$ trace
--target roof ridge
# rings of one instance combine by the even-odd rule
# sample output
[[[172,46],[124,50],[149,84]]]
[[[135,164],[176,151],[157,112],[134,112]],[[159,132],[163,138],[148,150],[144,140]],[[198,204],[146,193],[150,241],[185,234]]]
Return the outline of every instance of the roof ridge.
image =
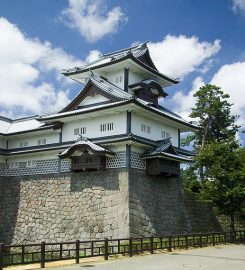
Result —
[[[146,41],[146,42],[141,43],[130,47],[115,51],[110,53],[104,54],[101,56],[107,57],[115,54],[119,54],[123,52],[127,52],[126,51],[134,49],[139,48],[139,49],[143,47],[143,45],[145,45],[150,41]]]
[[[13,119],[3,116],[0,116],[0,120],[10,123],[12,123]]]

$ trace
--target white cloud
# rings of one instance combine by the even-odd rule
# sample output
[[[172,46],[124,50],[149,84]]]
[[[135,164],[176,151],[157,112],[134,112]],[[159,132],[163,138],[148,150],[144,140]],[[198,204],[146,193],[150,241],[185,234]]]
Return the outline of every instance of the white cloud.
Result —
[[[64,9],[61,15],[61,19],[70,27],[78,30],[82,36],[86,38],[86,40],[90,42],[94,42],[100,39],[106,35],[112,33],[116,33],[120,24],[121,23],[127,20],[126,16],[122,12],[120,7],[113,7],[110,11],[106,12],[106,6],[104,0],[69,0],[69,4],[68,8]]]
[[[245,0],[232,0],[232,8],[234,12],[239,12],[239,11],[243,13],[244,15],[245,13]]]
[[[55,48],[48,42],[43,43],[36,39],[32,39],[25,36],[18,27],[14,25],[4,18],[0,18],[0,31],[1,35],[0,44],[0,111],[9,115],[13,115],[17,116],[21,115],[42,113],[58,110],[66,105],[69,101],[68,95],[69,90],[64,88],[65,83],[59,81],[60,77],[59,73],[62,68],[67,68],[83,64],[83,62],[68,54],[62,48]],[[92,51],[85,61],[95,57],[100,53],[96,51]],[[48,77],[52,77],[52,83],[44,81]],[[58,84],[60,89],[55,89],[53,83]]]
[[[245,97],[244,99],[245,93],[245,62],[236,62],[236,63],[224,65],[218,71],[213,77],[210,83],[220,86],[223,90],[224,91],[230,95],[230,102],[235,104],[232,107],[232,113],[240,116],[239,124],[244,125],[245,121]]]
[[[244,129],[245,119],[245,97],[244,99],[245,91],[245,62],[238,62],[236,63],[223,65],[211,79],[210,83],[219,86],[226,93],[230,94],[229,102],[233,104],[230,112],[234,115],[239,115],[240,117],[237,122],[240,125],[242,125]],[[179,113],[184,119],[194,120],[188,117],[191,111],[191,109],[195,104],[196,99],[193,96],[194,94],[204,83],[201,77],[197,77],[193,82],[192,88],[186,95],[182,91],[176,92],[171,101],[175,106],[175,111]]]
[[[193,36],[191,37],[187,37],[183,35],[175,36],[168,35],[160,42],[153,43],[151,42],[148,44],[152,58],[160,72],[161,72],[174,77],[182,78],[195,70],[198,70],[202,72],[206,72],[210,63],[210,58],[216,54],[221,48],[219,40],[215,40],[213,43],[205,42],[200,42],[197,37]]]
[[[197,77],[193,82],[192,85],[192,89],[186,94],[185,95],[182,91],[176,92],[172,99],[173,104],[175,104],[175,111],[180,114],[183,118],[184,119],[191,121],[193,121],[193,119],[189,117],[189,115],[191,112],[191,108],[193,108],[195,104],[196,100],[197,99],[193,96],[198,89],[202,86],[204,85],[203,79],[201,77]]]

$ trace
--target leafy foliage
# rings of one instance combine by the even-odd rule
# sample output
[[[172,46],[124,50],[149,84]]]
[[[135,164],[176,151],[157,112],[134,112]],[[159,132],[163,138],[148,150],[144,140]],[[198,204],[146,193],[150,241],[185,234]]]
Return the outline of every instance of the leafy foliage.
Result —
[[[245,203],[245,149],[239,147],[238,143],[234,140],[219,142],[215,142],[210,144],[205,147],[201,154],[197,155],[196,162],[199,163],[205,164],[205,176],[206,180],[201,191],[203,198],[212,200],[218,208],[220,212],[230,216],[231,220],[231,229],[234,230],[234,217],[235,213],[241,211]]]
[[[223,213],[230,216],[231,224],[231,229],[234,230],[234,216],[236,212],[242,211],[245,207],[245,149],[240,147],[235,137],[239,127],[235,123],[237,116],[231,116],[231,105],[227,100],[230,96],[224,93],[218,86],[208,84],[200,88],[194,95],[197,99],[195,106],[192,110],[190,117],[199,119],[200,129],[193,135],[189,136],[182,140],[182,144],[188,145],[192,142],[196,153],[196,157],[192,165],[182,173],[185,187],[193,192],[198,193],[200,198],[207,200],[211,200],[218,208]]]

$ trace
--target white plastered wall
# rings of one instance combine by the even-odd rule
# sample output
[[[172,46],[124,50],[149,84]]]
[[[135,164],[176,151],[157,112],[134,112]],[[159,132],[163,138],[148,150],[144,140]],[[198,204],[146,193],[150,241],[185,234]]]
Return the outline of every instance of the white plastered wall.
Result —
[[[7,142],[5,138],[4,137],[0,137],[0,148],[5,149],[7,148]]]
[[[178,129],[173,126],[170,126],[166,121],[166,124],[161,122],[155,121],[151,119],[147,118],[146,118],[134,112],[132,114],[132,133],[141,137],[142,137],[153,140],[160,140],[164,139],[161,136],[161,131],[164,131],[169,133],[171,138],[171,141],[174,146],[178,146]],[[144,124],[151,127],[151,133],[149,134],[141,131],[141,124]]]
[[[108,80],[109,81],[122,89],[124,89],[124,69],[121,70],[113,73],[108,74],[110,73],[108,73],[107,72],[106,77]],[[117,77],[121,77],[122,79],[122,81],[117,83],[116,80]]]
[[[77,128],[86,127],[86,134],[83,134],[84,137],[91,138],[110,136],[122,134],[126,134],[126,112],[124,113],[115,113],[110,115],[106,115],[101,117],[83,119],[75,121],[67,122],[64,124],[63,129],[62,142],[71,141],[78,139],[79,137],[78,135],[74,135],[74,129]],[[113,123],[113,130],[101,132],[100,129],[100,125],[103,124],[107,124],[109,123]]]
[[[61,151],[54,151],[50,152],[39,152],[27,154],[13,156],[9,156],[7,159],[7,161],[8,165],[11,161],[15,161],[22,162],[36,160],[34,161],[43,160],[58,159],[58,158],[57,154]]]
[[[11,137],[8,137],[8,149],[11,149],[20,148],[20,143],[23,142],[28,142],[28,147],[33,146],[37,146],[38,144],[38,140],[41,139],[46,139],[46,144],[58,143],[59,141],[59,132],[57,131],[56,133],[56,131],[51,133],[50,132],[39,134],[30,134],[32,133],[27,134],[23,134],[19,135],[20,136],[15,135]]]
[[[79,105],[80,106],[85,106],[93,104],[95,104],[103,102],[108,101],[108,99],[101,95],[97,94],[98,95],[90,96],[86,97]]]
[[[134,72],[132,72],[129,68],[129,85],[132,84],[136,83],[141,82],[144,78],[138,74]]]

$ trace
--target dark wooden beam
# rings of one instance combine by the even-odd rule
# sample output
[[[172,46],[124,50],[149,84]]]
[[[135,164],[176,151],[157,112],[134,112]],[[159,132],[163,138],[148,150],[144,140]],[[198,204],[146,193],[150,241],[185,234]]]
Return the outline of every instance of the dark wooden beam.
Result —
[[[127,143],[126,148],[126,167],[129,168],[131,167],[131,145],[128,145]]]
[[[127,134],[130,134],[131,132],[131,112],[129,111],[127,111]]]
[[[129,78],[129,70],[130,69],[126,68],[124,70],[124,91],[128,92],[128,88]]]
[[[180,129],[178,129],[178,148],[180,148]]]

